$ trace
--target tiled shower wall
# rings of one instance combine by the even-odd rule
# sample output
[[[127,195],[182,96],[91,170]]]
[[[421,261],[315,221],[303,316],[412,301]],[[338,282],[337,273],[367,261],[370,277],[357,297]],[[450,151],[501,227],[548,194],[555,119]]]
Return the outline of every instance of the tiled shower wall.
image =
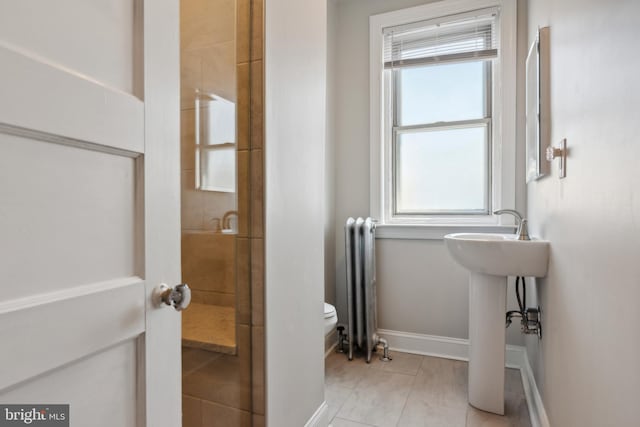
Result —
[[[236,210],[236,193],[228,192],[200,191],[196,189],[195,123],[196,119],[195,99],[196,91],[209,94],[214,94],[236,103],[239,83],[236,75],[237,51],[248,48],[236,42],[238,34],[250,31],[236,20],[236,0],[181,0],[181,191],[182,245],[182,264],[183,280],[192,287],[194,302],[221,306],[232,307],[236,304],[235,286],[236,252],[235,237],[210,233],[223,226],[222,220],[226,212]]]
[[[263,426],[265,422],[264,373],[264,279],[263,150],[263,47],[263,0],[181,0],[181,23],[183,34],[182,57],[182,118],[183,134],[194,128],[190,123],[191,117],[187,111],[194,105],[188,98],[197,86],[237,102],[238,232],[236,239],[236,289],[237,355],[197,352],[186,352],[183,357],[183,427],[195,427],[221,425],[232,427]],[[210,230],[212,226],[207,220],[213,217],[219,217],[226,211],[232,209],[223,195],[215,200],[199,200],[199,196],[191,197],[184,183],[192,182],[187,168],[194,162],[185,161],[183,165],[183,190],[187,199],[183,199],[183,230]],[[235,70],[230,70],[215,60],[232,54],[231,39],[235,42]],[[217,72],[224,82],[233,82],[238,91],[228,91],[221,85],[215,87],[211,74]],[[183,159],[191,154],[183,152]]]

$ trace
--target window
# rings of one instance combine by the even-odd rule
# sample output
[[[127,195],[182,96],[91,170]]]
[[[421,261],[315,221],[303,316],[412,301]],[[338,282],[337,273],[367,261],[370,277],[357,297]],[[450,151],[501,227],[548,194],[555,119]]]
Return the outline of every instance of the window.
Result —
[[[500,220],[490,214],[499,207],[512,207],[514,202],[515,136],[515,8],[513,0],[475,1],[449,0],[371,17],[371,130],[372,213],[380,219],[380,225],[498,225]]]

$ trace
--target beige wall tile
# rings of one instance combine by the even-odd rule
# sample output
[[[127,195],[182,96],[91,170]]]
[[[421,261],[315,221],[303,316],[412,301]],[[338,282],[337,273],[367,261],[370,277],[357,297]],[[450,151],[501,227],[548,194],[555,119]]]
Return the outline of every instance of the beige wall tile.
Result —
[[[225,426],[234,427],[251,427],[252,420],[252,416],[250,412],[207,401],[202,402],[203,427]]]
[[[250,25],[251,17],[250,0],[237,0],[236,31],[236,59],[238,64],[248,62],[250,55],[250,42],[251,32]]]
[[[251,52],[251,59],[254,60],[263,58],[263,40],[264,0],[252,0],[252,29]]]
[[[212,45],[221,42],[235,40],[235,19],[236,9],[235,0],[181,0],[180,5],[181,51],[187,51]]]
[[[184,376],[189,374],[202,367],[208,363],[220,357],[221,354],[201,349],[184,347],[183,345],[182,350],[182,375]]]
[[[183,395],[182,399],[182,403],[183,419],[182,427],[202,427],[202,401],[198,399]]]
[[[236,210],[236,197],[237,197],[236,193],[226,192],[202,191],[204,203],[204,230],[218,231],[218,233],[223,226],[222,221],[224,217],[225,213]]]
[[[237,347],[237,356],[223,355],[183,378],[183,392],[188,395],[235,408],[250,411],[251,407],[251,356],[250,327],[238,324]]]
[[[239,211],[238,222],[237,249],[233,275],[235,288],[231,293],[223,276],[232,275],[220,258],[228,260],[227,255],[211,253],[217,250],[213,247],[199,247],[197,252],[208,256],[183,256],[195,265],[192,270],[203,272],[201,278],[205,285],[200,288],[198,276],[193,281],[199,289],[194,290],[194,301],[227,305],[236,296],[238,331],[237,356],[219,355],[215,359],[185,376],[184,391],[187,395],[201,397],[208,400],[199,405],[199,426],[218,425],[242,426],[247,425],[264,426],[264,343],[264,327],[258,326],[254,331],[253,341],[249,323],[263,325],[264,260],[262,239],[248,239],[250,231],[254,237],[263,235],[263,192],[262,151],[249,153],[248,148],[261,149],[263,145],[262,56],[263,0],[181,0],[181,105],[186,110],[181,113],[181,170],[192,172],[184,176],[183,195],[183,224],[187,229],[212,230],[215,225],[211,218],[221,218],[228,209]],[[194,98],[196,89],[213,93],[235,102],[237,110],[238,193],[234,195],[195,191]],[[210,286],[210,279],[224,283],[221,289]],[[251,418],[252,393],[257,414]],[[189,404],[201,401],[188,396]],[[257,381],[251,385],[251,376],[256,376]],[[207,269],[218,270],[217,276]],[[257,255],[260,261],[250,262]]]
[[[210,305],[216,305],[226,307],[234,307],[236,303],[236,298],[235,294],[217,292],[213,291],[205,291],[192,289],[192,302]]]
[[[202,85],[202,58],[198,52],[192,52],[181,51],[180,65],[181,69],[180,75],[181,87],[181,109],[195,108],[195,97],[196,89],[199,89]]]
[[[264,244],[263,239],[251,239],[251,279],[252,321],[252,325],[257,326],[264,326]]]
[[[263,66],[263,38],[264,0],[251,0],[252,15],[251,66],[251,146],[253,151],[251,164],[252,174],[251,190],[252,194],[251,211],[252,219],[251,236],[255,238],[264,236],[264,191],[263,154],[261,150],[264,145],[264,104],[263,83],[264,79]],[[252,323],[256,325],[264,325],[264,243],[262,239],[252,239]],[[254,353],[253,370],[253,382],[254,412],[258,414],[265,414],[265,387],[264,378],[265,372],[264,349],[265,343],[264,328],[258,326],[253,329],[252,344]],[[265,425],[264,415],[254,415],[253,427],[261,427]]]
[[[235,294],[235,235],[230,235],[200,232],[182,234],[182,279],[195,290],[211,291],[229,294]]]
[[[215,94],[236,103],[237,97],[236,70],[235,51],[235,41],[229,41],[199,49],[198,52],[202,59],[202,83],[201,90],[207,93]]]
[[[263,98],[263,62],[261,61],[253,61],[251,64],[251,149],[262,148],[264,136],[263,115],[264,117]]]
[[[263,160],[263,150],[252,150],[251,153],[251,231],[251,237],[261,238],[264,234],[264,184],[263,169],[264,165]]]
[[[238,324],[251,325],[251,296],[250,273],[250,240],[247,238],[238,238],[236,243],[237,245],[237,277],[236,284],[237,306],[237,320]]]
[[[192,169],[191,171],[182,171],[181,176],[181,222],[183,230],[202,230],[204,226],[204,200],[203,193],[194,189],[195,185],[195,173]]]
[[[265,414],[265,358],[264,345],[265,338],[263,326],[257,326],[252,328],[252,386],[253,408],[253,412],[259,414]]]
[[[180,118],[181,134],[181,171],[191,170],[191,171],[195,170],[195,110],[191,108],[192,109],[185,109],[181,110]]]
[[[265,424],[265,419],[264,415],[258,415],[254,414],[253,417],[253,427],[263,427],[267,424]]]
[[[236,68],[237,78],[237,138],[238,150],[244,150],[249,149],[250,127],[250,87],[250,67],[249,63],[238,64]]]
[[[250,191],[250,155],[249,151],[238,151],[237,156],[238,172],[237,181],[238,195],[237,193],[238,219],[238,237],[249,237]]]

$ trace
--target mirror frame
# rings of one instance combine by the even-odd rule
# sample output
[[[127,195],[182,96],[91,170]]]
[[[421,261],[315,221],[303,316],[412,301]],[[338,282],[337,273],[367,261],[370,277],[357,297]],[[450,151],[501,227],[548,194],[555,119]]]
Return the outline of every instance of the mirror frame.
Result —
[[[536,39],[530,47],[526,61],[526,147],[526,182],[529,183],[549,174],[549,166],[547,162],[543,162],[545,149],[550,143],[549,67],[549,27],[538,28]]]

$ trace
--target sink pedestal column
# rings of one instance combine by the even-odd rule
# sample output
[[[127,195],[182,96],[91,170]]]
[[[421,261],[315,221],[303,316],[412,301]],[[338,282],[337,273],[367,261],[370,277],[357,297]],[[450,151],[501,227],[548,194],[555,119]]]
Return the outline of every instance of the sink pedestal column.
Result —
[[[468,398],[471,405],[482,410],[502,415],[504,414],[504,388],[506,343],[505,318],[506,309],[507,277],[482,274],[471,272],[470,277],[469,314],[469,361]]]

